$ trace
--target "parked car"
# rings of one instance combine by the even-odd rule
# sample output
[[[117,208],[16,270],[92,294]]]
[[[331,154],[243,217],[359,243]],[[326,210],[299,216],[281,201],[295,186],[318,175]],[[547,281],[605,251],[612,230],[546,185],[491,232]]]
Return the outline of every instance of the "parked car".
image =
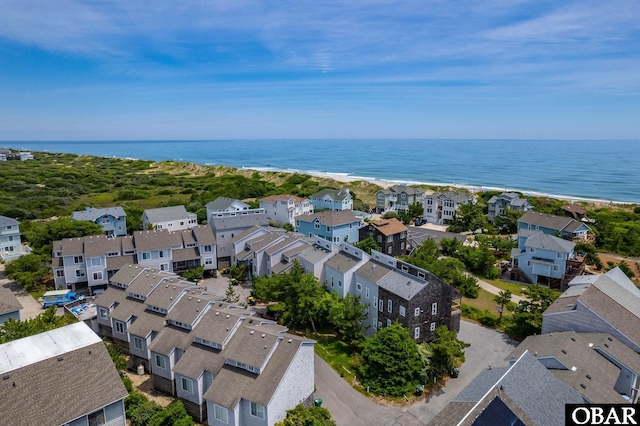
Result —
[[[427,223],[427,220],[424,218],[417,218],[414,223],[416,227],[417,226],[420,226]]]

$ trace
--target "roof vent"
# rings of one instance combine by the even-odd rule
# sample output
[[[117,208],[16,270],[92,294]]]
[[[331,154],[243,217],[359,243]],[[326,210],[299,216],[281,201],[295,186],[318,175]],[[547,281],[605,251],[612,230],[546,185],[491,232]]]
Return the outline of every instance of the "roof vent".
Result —
[[[607,340],[612,341],[612,338],[611,337],[607,337]]]
[[[575,342],[576,341],[575,337],[571,337],[571,340]]]
[[[586,376],[587,379],[591,380],[592,378],[588,373]]]
[[[572,307],[575,305],[572,303],[568,303],[570,304],[566,304],[566,307]]]
[[[290,339],[292,338],[288,339],[288,343],[292,343],[292,339]]]
[[[169,287],[168,284],[164,287],[167,288]]]
[[[218,312],[216,311],[215,315],[218,316],[220,312]]]
[[[564,349],[563,349],[560,351],[564,354],[567,354],[567,351]]]
[[[577,369],[577,367],[576,366],[572,366],[571,369],[571,371],[576,371]]]
[[[57,360],[58,362],[63,361],[64,358],[61,356],[57,358]]]
[[[264,338],[266,337],[266,334],[262,333],[264,334],[261,334],[261,337]]]
[[[264,345],[264,349],[267,349],[267,345]]]
[[[589,347],[591,347],[589,348],[593,347],[593,343],[589,343],[588,346]]]
[[[607,349],[609,346],[609,344],[608,343],[604,343],[604,345]]]
[[[580,386],[581,388],[586,389],[586,385],[581,383]]]
[[[256,331],[252,330],[250,331],[250,335],[253,335],[255,332]]]
[[[227,319],[231,317],[230,316],[228,313],[226,316]]]
[[[197,303],[200,303],[201,301],[201,299],[197,299]]]
[[[188,300],[192,300],[192,297],[190,296],[189,295]]]
[[[11,377],[9,375],[5,375],[4,377],[3,375],[3,380],[7,380]]]
[[[146,274],[146,277],[149,277],[149,274]]]

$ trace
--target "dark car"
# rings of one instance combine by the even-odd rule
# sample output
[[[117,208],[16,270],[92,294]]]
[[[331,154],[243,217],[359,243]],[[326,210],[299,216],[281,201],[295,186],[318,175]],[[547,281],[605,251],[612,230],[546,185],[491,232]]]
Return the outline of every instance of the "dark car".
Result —
[[[423,218],[419,218],[415,220],[415,226],[420,226],[427,223],[427,220]]]

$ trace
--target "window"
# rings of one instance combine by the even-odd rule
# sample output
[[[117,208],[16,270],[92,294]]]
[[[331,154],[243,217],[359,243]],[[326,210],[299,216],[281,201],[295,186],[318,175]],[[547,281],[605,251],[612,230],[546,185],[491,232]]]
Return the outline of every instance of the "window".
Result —
[[[559,265],[554,265],[553,268],[553,270],[557,272],[558,270],[559,272]]]
[[[393,247],[391,246],[389,246],[387,250],[388,254],[392,254]]]
[[[341,287],[342,287],[342,282],[340,279],[338,282],[338,286]]]
[[[210,245],[204,245],[203,247],[203,251],[206,253],[210,253],[212,250],[212,246]]]
[[[378,328],[378,322],[374,320],[372,324],[374,330],[377,330]]]
[[[436,323],[434,322],[433,321],[430,325],[430,331],[434,331],[436,328]]]
[[[160,250],[159,252],[159,256],[160,258],[164,258],[164,250]]]
[[[432,315],[436,315],[437,313],[437,302],[433,302],[435,303],[432,303]]]
[[[166,361],[164,357],[159,355],[155,355],[155,363],[157,367],[164,369],[166,369]]]
[[[212,265],[213,263],[213,262],[212,258],[205,258],[204,261],[205,265]]]
[[[74,256],[74,263],[76,264],[83,263],[83,256]]]
[[[118,321],[114,321],[115,328],[117,333],[124,334],[125,332],[125,326],[123,322]]]
[[[404,306],[400,306],[399,309],[399,314],[404,317],[406,313],[405,307]]]
[[[265,419],[265,407],[259,404],[252,402],[251,403],[251,415],[257,417],[261,419]]]
[[[530,252],[533,253],[535,252],[535,248],[530,248]]]
[[[331,287],[334,287],[334,278],[335,277],[331,276]]]
[[[527,262],[527,266],[531,267],[531,262],[532,264],[531,260],[528,260]]]
[[[401,242],[401,245],[400,247],[403,251],[405,248],[405,242]]]
[[[414,312],[414,316],[419,316],[420,314],[420,308],[415,308]]]
[[[108,313],[107,309],[103,308],[99,308],[99,314],[101,319],[107,319],[108,315]]]
[[[331,227],[330,226],[326,226],[327,233],[328,232],[332,231],[331,230]]]
[[[183,377],[181,379],[181,384],[182,390],[189,393],[193,393],[193,381],[187,378]]]
[[[368,300],[369,298],[369,290],[368,286],[365,290],[365,296]]]
[[[318,222],[315,223],[315,228],[318,229],[320,229],[320,223]]]
[[[362,285],[359,283],[357,283],[356,286],[357,286],[357,290],[360,291],[362,290]]]
[[[381,321],[377,321],[377,328],[380,329],[382,328],[382,323]]]
[[[374,300],[373,304],[374,308],[377,308],[378,306],[378,298],[374,296]]]
[[[392,324],[392,323],[391,319],[387,319],[387,327],[391,326]]]
[[[91,426],[96,426],[105,425],[105,417],[104,412],[102,409],[90,414],[87,416],[88,420],[88,425]]]
[[[296,227],[299,227],[300,225],[300,221],[298,220],[296,220]]]
[[[562,253],[557,253],[557,258],[560,259],[563,257]]]
[[[142,260],[149,260],[151,257],[151,253],[149,252],[143,252],[142,255]]]
[[[420,337],[420,327],[415,327],[414,330],[414,338],[417,339]]]
[[[227,409],[221,406],[214,404],[214,415],[215,419],[220,421],[224,423],[228,423]]]
[[[142,350],[143,348],[143,343],[142,339],[136,336],[133,336],[133,344],[136,349]]]
[[[382,243],[382,236],[380,235],[378,235],[377,240],[379,243]]]
[[[169,265],[166,263],[162,263],[164,264],[160,264],[160,270],[163,271],[168,271],[169,269]]]
[[[393,242],[393,236],[388,236],[387,238],[387,242],[389,243]]]
[[[392,311],[392,300],[390,299],[389,298],[388,303],[387,309],[390,314]]]
[[[382,300],[381,299],[378,305],[379,311],[379,312],[383,312],[383,305],[384,305]]]
[[[102,280],[103,278],[103,273],[101,272],[94,272],[93,275],[93,280]]]
[[[84,277],[85,275],[85,274],[84,270],[79,270],[79,269],[75,271],[76,277]]]
[[[59,277],[64,277],[64,270],[57,270],[56,272],[56,276]]]

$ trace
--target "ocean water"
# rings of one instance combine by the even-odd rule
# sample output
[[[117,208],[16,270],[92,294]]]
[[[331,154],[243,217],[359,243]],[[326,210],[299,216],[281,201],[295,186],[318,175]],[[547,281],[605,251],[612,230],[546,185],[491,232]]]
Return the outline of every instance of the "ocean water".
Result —
[[[420,183],[461,186],[476,189],[517,190],[529,195],[541,195],[574,199],[591,199],[618,202],[640,202],[640,141],[458,140],[213,140],[209,141],[117,141],[95,142],[4,142],[0,144],[15,149],[69,153],[160,161],[171,160],[263,170],[296,171],[347,179],[362,179],[390,183]]]

